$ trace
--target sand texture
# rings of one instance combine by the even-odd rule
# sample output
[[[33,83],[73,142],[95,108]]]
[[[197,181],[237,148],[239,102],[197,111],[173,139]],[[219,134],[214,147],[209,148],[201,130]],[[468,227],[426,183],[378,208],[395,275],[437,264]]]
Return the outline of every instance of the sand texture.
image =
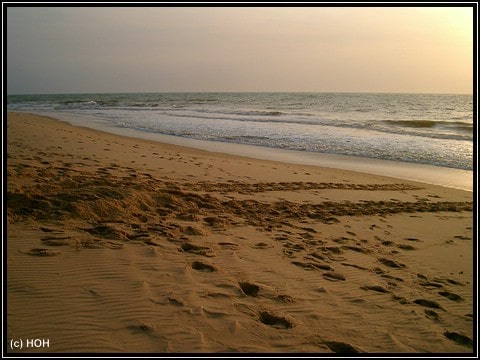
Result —
[[[243,158],[108,134],[33,115],[8,113],[6,177],[7,264],[7,346],[11,352],[231,353],[471,353],[474,348],[472,193],[391,178],[339,170]],[[48,339],[48,347],[11,349],[11,340]]]

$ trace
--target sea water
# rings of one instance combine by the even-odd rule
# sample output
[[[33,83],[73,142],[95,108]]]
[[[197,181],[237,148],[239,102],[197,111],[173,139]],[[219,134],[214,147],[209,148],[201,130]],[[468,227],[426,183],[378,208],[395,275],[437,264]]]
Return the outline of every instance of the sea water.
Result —
[[[430,94],[346,93],[124,93],[88,94],[7,95],[7,110],[47,114],[63,119],[73,119],[85,126],[102,125],[103,130],[125,129],[139,131],[145,134],[159,134],[215,142],[253,145],[267,149],[293,150],[310,154],[324,154],[356,157],[366,161],[376,159],[415,164],[423,164],[452,169],[471,171],[473,167],[474,112],[472,95]]]

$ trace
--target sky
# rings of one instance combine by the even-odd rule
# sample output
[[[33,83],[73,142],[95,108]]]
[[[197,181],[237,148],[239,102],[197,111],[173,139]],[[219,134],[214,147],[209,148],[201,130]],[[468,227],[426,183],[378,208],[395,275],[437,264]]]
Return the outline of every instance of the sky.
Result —
[[[55,93],[251,91],[467,93],[473,93],[473,7],[344,7],[313,6],[309,7],[237,7],[6,7],[7,34],[3,52],[6,56],[7,94]]]

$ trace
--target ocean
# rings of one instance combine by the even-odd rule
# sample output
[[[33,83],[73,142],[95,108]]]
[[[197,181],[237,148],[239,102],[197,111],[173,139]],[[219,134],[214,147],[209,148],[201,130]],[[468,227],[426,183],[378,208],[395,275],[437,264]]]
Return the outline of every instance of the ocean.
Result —
[[[359,93],[230,93],[123,93],[35,95],[7,95],[7,107],[8,111],[25,111],[40,114],[56,115],[64,119],[70,116],[83,119],[85,126],[95,127],[95,123],[102,123],[103,127],[131,129],[143,132],[216,142],[255,145],[262,147],[326,154],[354,156],[358,158],[390,160],[398,162],[425,164],[456,169],[473,170],[474,113],[472,95]]]

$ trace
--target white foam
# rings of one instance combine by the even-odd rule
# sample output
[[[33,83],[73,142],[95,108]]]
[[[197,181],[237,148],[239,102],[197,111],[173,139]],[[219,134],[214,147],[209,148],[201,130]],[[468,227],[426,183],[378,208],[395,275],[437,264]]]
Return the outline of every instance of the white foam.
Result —
[[[40,114],[68,122],[74,125],[87,127],[119,135],[155,141],[199,149],[208,151],[288,163],[310,165],[355,171],[421,182],[469,191],[473,191],[473,171],[421,164],[342,155],[325,154],[314,152],[290,150],[232,143],[206,141],[142,131],[129,128],[115,127],[106,121],[102,121],[96,118],[57,112],[53,113],[43,113]]]

